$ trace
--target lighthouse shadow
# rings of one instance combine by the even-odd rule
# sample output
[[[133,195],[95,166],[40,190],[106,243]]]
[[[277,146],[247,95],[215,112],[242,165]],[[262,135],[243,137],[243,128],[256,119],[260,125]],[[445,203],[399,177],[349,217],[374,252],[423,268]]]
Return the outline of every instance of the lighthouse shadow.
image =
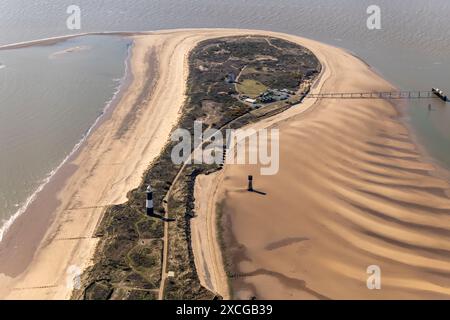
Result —
[[[254,193],[259,195],[266,196],[267,194],[268,193],[258,190],[254,190],[256,189],[250,190],[241,188],[237,188],[233,190],[230,190],[230,192],[241,193]]]
[[[250,190],[249,192],[256,193],[256,194],[264,196],[268,194],[265,192],[253,189],[254,190]]]
[[[177,220],[173,218],[167,218],[163,215],[157,214],[148,214],[147,216],[151,218],[155,218],[160,220],[164,222],[172,222]]]

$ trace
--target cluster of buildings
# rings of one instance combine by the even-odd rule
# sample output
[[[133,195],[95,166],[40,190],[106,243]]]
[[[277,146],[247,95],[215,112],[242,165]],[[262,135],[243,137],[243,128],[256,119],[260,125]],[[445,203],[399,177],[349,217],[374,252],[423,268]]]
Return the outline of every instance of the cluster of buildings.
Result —
[[[257,97],[255,99],[243,94],[235,97],[246,103],[251,104],[256,108],[261,107],[260,103],[261,104],[266,104],[274,102],[288,100],[291,96],[296,95],[296,92],[286,89],[268,89]],[[236,76],[232,71],[225,76],[225,83],[232,84],[236,83]]]
[[[287,100],[292,96],[296,94],[296,93],[287,89],[277,90],[279,89],[269,89],[264,92],[265,93],[260,94],[257,98],[250,98],[249,96],[243,95],[239,96],[239,98],[245,102],[253,105],[256,107],[260,107],[259,103],[264,104],[266,104],[279,101],[283,101]]]
[[[286,89],[279,90],[275,89],[268,89],[268,90],[261,94],[258,99],[263,103],[269,103],[273,102],[286,100],[290,98],[292,96],[290,95],[295,95],[295,92],[290,91]]]

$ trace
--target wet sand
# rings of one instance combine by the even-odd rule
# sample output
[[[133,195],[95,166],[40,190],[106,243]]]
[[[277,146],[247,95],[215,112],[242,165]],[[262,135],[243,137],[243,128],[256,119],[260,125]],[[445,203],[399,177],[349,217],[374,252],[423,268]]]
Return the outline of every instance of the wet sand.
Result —
[[[258,166],[226,165],[222,172],[208,178],[216,181],[219,187],[213,195],[216,203],[221,203],[225,246],[224,257],[234,265],[229,271],[233,274],[231,289],[233,298],[247,299],[254,296],[261,299],[448,299],[450,295],[450,185],[442,176],[441,171],[420,152],[406,126],[400,122],[398,110],[388,101],[363,99],[347,100],[323,99],[297,109],[293,108],[278,117],[256,126],[278,128],[280,132],[280,171],[275,176],[260,176]],[[368,65],[343,50],[298,38],[298,43],[306,46],[316,54],[326,68],[315,90],[326,92],[355,92],[392,91],[393,87],[370,69]],[[369,276],[366,271],[371,264],[381,267],[381,290],[369,290],[365,284]],[[262,195],[245,191],[248,174],[254,175],[255,188],[267,194]]]

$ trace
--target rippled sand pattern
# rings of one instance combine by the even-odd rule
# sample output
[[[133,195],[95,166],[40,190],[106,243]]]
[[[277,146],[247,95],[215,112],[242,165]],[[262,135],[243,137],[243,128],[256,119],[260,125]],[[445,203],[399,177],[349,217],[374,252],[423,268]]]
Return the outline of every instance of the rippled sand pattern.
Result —
[[[252,166],[226,166],[224,192],[226,196],[223,223],[225,227],[226,255],[234,264],[232,286],[235,298],[284,298],[288,299],[317,298],[321,299],[436,298],[450,298],[450,209],[449,184],[432,164],[424,160],[404,125],[399,122],[397,110],[385,100],[321,100],[308,112],[291,118],[276,125],[280,130],[280,172],[274,176],[259,176],[259,168]],[[336,49],[325,53],[332,72],[322,91],[356,91],[389,89],[389,85],[355,59]],[[369,290],[365,284],[369,275],[365,272],[370,265],[378,265],[381,269],[381,290]],[[247,174],[255,175],[255,188],[268,194],[266,196],[245,192]]]

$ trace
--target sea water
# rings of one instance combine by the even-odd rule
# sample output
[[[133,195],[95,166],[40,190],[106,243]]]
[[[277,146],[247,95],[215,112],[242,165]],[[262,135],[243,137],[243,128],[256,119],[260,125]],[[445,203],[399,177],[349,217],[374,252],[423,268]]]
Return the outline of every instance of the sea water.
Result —
[[[88,134],[91,127],[102,114],[118,90],[124,77],[126,67],[125,62],[129,50],[130,40],[111,36],[89,36],[67,40],[53,45],[36,46],[12,50],[0,51],[0,60],[3,67],[0,71],[0,228],[14,215],[18,215],[32,199],[35,192],[39,190],[68,156],[78,147],[81,140]]]

